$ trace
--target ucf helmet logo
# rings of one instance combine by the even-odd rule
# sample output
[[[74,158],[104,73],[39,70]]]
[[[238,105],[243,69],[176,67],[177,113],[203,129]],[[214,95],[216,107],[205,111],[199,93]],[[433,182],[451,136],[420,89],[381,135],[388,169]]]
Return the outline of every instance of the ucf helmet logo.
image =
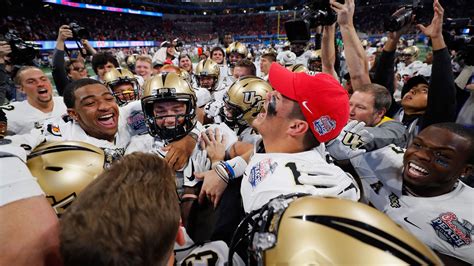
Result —
[[[255,91],[248,91],[243,93],[244,97],[243,98],[243,103],[248,104],[255,107],[258,110],[260,110],[263,104],[263,98],[260,94],[259,96]]]

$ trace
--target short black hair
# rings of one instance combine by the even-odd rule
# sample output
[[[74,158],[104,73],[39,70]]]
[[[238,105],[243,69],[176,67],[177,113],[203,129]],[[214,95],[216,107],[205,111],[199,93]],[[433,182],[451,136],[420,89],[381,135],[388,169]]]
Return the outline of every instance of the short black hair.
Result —
[[[468,152],[470,155],[468,159],[467,164],[474,164],[474,129],[463,125],[461,124],[450,122],[446,122],[444,123],[440,123],[431,125],[434,127],[445,129],[455,134],[464,138],[468,139],[469,143]]]
[[[100,66],[106,65],[109,62],[113,64],[115,68],[119,67],[119,64],[115,57],[110,53],[108,52],[100,52],[95,54],[94,54],[92,58],[92,66],[95,73],[98,74],[97,68]]]
[[[67,108],[74,108],[75,106],[75,91],[80,88],[89,85],[95,84],[99,84],[103,85],[103,83],[97,80],[89,78],[85,78],[77,80],[76,80],[68,84],[65,89],[63,95],[63,100]]]

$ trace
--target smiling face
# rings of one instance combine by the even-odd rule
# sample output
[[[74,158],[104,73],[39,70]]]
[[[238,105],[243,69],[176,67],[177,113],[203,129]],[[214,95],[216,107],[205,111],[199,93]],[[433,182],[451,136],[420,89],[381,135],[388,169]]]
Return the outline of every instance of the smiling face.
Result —
[[[108,72],[115,68],[114,64],[112,62],[108,62],[104,65],[101,65],[97,67],[97,73],[100,79],[100,80],[104,80],[104,75]]]
[[[192,71],[192,63],[188,56],[184,57],[182,57],[179,62],[179,67],[185,70],[189,73],[193,72]]]
[[[163,128],[174,129],[178,123],[180,126],[184,121],[184,116],[182,116],[186,114],[186,104],[182,102],[172,101],[166,102],[154,102],[153,112],[155,117],[155,122],[159,128]]]
[[[469,150],[470,145],[469,140],[446,129],[430,126],[422,131],[413,141],[404,154],[404,159],[403,182],[405,187],[416,195],[428,197],[441,195],[450,192],[460,176],[466,169],[467,161],[470,155]]]
[[[78,122],[82,129],[89,135],[98,139],[113,141],[118,129],[118,122],[119,110],[114,97],[110,91],[103,84],[90,84],[77,89],[75,92],[75,101],[74,108],[69,108],[68,112],[71,117]]]
[[[211,59],[217,63],[218,64],[222,64],[224,59],[224,55],[223,55],[222,51],[218,50],[216,50],[212,52]]]
[[[135,70],[138,75],[142,77],[146,80],[147,79],[152,75],[153,71],[152,65],[148,62],[143,60],[137,60],[135,64]]]
[[[45,74],[40,69],[36,68],[30,68],[20,72],[20,89],[27,95],[27,99],[28,103],[37,108],[41,107],[45,107],[52,103],[52,87],[51,83]]]

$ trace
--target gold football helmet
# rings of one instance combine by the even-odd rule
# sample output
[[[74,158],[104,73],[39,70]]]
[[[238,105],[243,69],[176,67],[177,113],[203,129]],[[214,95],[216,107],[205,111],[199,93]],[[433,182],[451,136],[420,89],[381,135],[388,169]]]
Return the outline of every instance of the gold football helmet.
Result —
[[[307,63],[308,67],[308,70],[314,72],[322,72],[321,54],[321,50],[319,49],[320,50],[312,51]]]
[[[259,265],[405,265],[442,265],[441,261],[433,251],[412,235],[393,222],[388,216],[365,204],[337,198],[324,198],[313,196],[304,196],[294,195],[281,196],[272,200],[261,209],[250,214],[253,224],[251,232],[244,232],[252,235],[251,249]],[[230,248],[233,252],[236,239],[233,239]],[[228,261],[232,261],[232,251]]]
[[[63,142],[47,142],[35,148],[28,157],[27,165],[31,172],[37,179],[39,184],[45,193],[47,198],[59,217],[83,189],[91,182],[103,171],[105,160],[105,156],[103,150],[87,143],[76,141],[65,141]]]
[[[141,101],[146,123],[148,127],[150,135],[161,138],[161,140],[170,142],[181,138],[187,135],[194,127],[196,123],[196,96],[190,84],[177,73],[169,72],[158,74],[147,80],[144,86],[144,94]],[[185,104],[186,110],[184,114],[163,115],[155,114],[155,109],[157,104],[163,102],[180,102]],[[159,126],[157,120],[169,118],[167,117],[175,117],[175,123],[173,127],[163,126]]]
[[[302,72],[306,72],[305,73],[309,70],[302,64],[294,64],[296,65],[292,65],[285,67],[292,72],[298,73]]]
[[[269,83],[260,78],[252,76],[247,76],[239,79],[232,84],[224,96],[224,106],[221,110],[221,116],[225,118],[225,123],[229,125],[230,128],[241,125],[250,125],[256,117],[262,110],[267,93],[272,91],[273,89]]]
[[[278,53],[277,50],[273,49],[275,48],[269,47],[271,48],[265,49],[262,51],[262,56],[267,55],[272,55],[276,57]]]
[[[419,48],[416,46],[410,46],[402,50],[402,56],[413,56],[415,60],[418,57],[419,53]]]
[[[123,106],[132,101],[140,99],[140,88],[137,80],[131,71],[123,68],[115,68],[108,72],[104,76],[104,81],[106,86],[110,89],[116,100],[119,106]],[[122,89],[121,86],[125,84],[131,85],[131,88]]]
[[[213,85],[208,88],[210,91],[214,91],[217,87],[220,73],[220,68],[218,64],[212,60],[210,59],[204,59],[206,60],[201,60],[196,67],[195,73],[197,78],[197,83],[199,87],[209,86],[206,84],[202,84],[201,82],[201,78],[207,77],[211,77],[213,80]]]
[[[241,56],[241,59],[243,59],[247,58],[248,53],[248,49],[246,48],[245,44],[238,42],[232,42],[226,49],[226,51],[227,61],[230,67],[233,68],[235,64],[238,61],[236,61],[231,58],[231,55],[236,53]]]
[[[127,56],[126,60],[126,64],[129,70],[134,71],[135,67],[135,64],[139,55],[137,54],[134,54]]]

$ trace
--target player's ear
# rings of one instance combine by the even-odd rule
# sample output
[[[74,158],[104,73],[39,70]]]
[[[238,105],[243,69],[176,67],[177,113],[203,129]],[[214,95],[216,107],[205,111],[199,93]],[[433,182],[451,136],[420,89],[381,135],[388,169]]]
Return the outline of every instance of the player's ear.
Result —
[[[310,130],[308,123],[306,121],[299,119],[293,119],[295,120],[291,121],[287,131],[288,135],[295,137],[300,135],[304,135],[308,130]]]

